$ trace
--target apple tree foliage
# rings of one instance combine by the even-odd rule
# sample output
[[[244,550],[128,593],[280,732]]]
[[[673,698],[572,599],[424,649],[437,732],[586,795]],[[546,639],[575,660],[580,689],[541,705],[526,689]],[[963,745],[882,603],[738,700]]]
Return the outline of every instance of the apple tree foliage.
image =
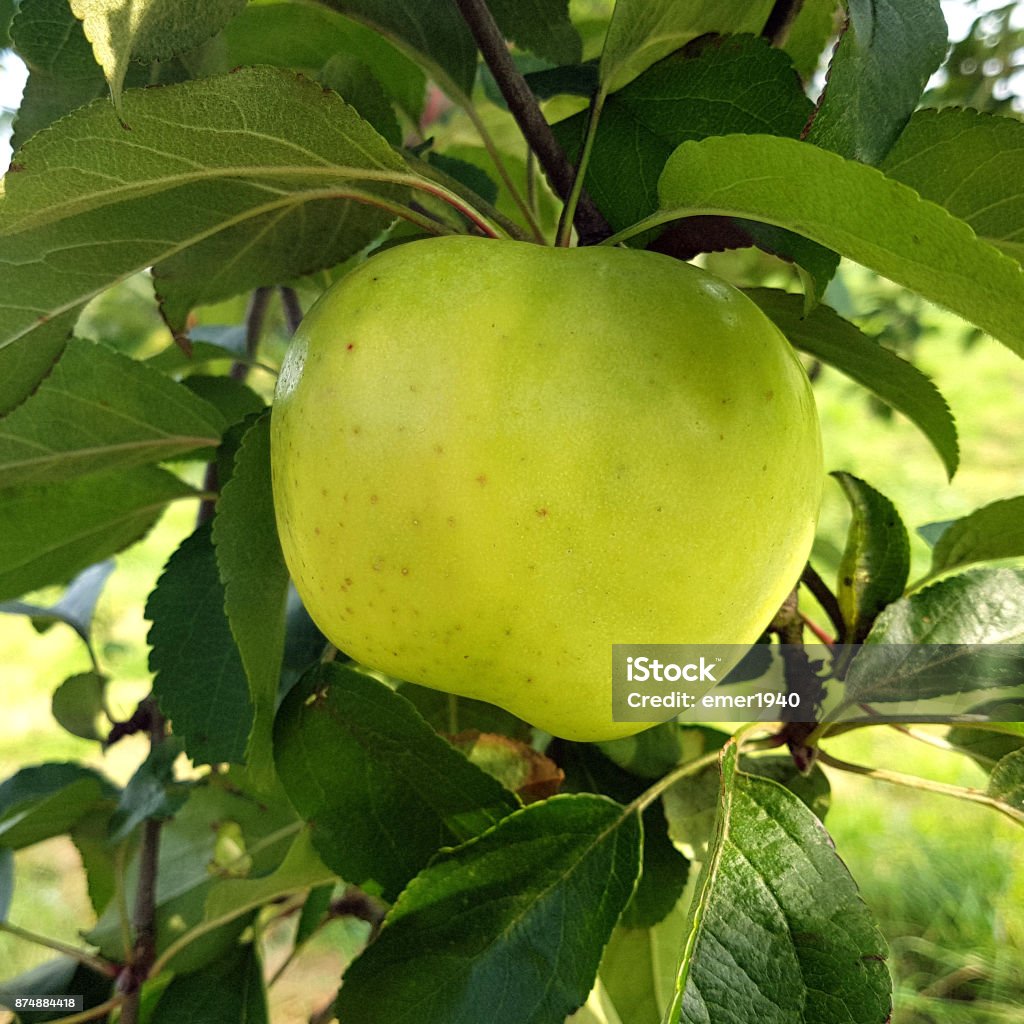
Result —
[[[295,954],[334,917],[354,920],[352,962],[321,1000],[345,1024],[429,1020],[437,1024],[603,1022],[627,1024],[884,1024],[892,1011],[886,945],[825,831],[829,769],[877,774],[828,754],[829,726],[720,730],[667,723],[632,739],[597,745],[550,740],[498,709],[364,674],[326,644],[294,597],[278,545],[269,486],[268,412],[286,335],[322,289],[382,246],[458,231],[539,242],[649,246],[678,259],[746,249],[718,260],[808,359],[834,367],[921,429],[950,478],[960,458],[955,421],[942,395],[922,372],[828,304],[842,256],[940,305],[1024,357],[1024,125],[1017,116],[951,106],[922,110],[925,86],[947,58],[947,31],[937,0],[627,0],[618,3],[491,0],[6,0],[0,26],[29,69],[0,206],[0,593],[3,611],[75,629],[92,665],[55,689],[52,712],[62,728],[106,746],[135,731],[149,735],[149,753],[123,788],[85,763],[30,763],[0,785],[0,928],[30,931],[32,922],[7,922],[17,850],[65,834],[79,850],[96,923],[84,922],[81,946],[0,985],[0,1003],[23,993],[84,994],[88,1020],[258,1022],[269,1020],[263,938],[274,919],[293,916]],[[933,561],[926,578],[910,581],[907,532],[894,505],[868,483],[834,466],[852,516],[834,587],[809,567],[797,596],[829,615],[833,664],[820,674],[841,676],[845,645],[1021,644],[1024,627],[1024,496],[1010,495],[959,520],[925,526]],[[152,691],[129,719],[111,721],[93,612],[118,554],[147,535],[170,504],[193,506],[196,529],[172,552],[146,606]],[[974,723],[957,723],[946,739],[990,772],[989,791],[942,789],[1024,824],[1024,735],[1020,704],[998,691],[1014,673],[994,672]],[[870,708],[919,665],[895,657],[846,678],[846,700]],[[773,622],[774,640],[800,650],[804,622],[791,606]],[[952,101],[964,64],[949,69],[938,99]],[[877,772],[892,783],[935,785],[893,772]]]

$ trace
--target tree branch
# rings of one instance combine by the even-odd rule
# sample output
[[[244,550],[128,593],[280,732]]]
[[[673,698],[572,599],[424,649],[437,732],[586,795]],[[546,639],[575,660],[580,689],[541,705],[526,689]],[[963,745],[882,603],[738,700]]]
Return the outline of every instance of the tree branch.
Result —
[[[553,189],[566,202],[572,193],[576,171],[567,158],[541,111],[536,98],[513,61],[502,33],[484,0],[456,0],[457,5],[530,148],[536,155]],[[594,244],[611,235],[611,227],[589,197],[584,192],[580,197],[574,219],[582,244]]]
[[[776,0],[772,10],[769,15],[761,34],[766,39],[774,46],[780,46],[784,43],[793,24],[803,5],[803,0]]]

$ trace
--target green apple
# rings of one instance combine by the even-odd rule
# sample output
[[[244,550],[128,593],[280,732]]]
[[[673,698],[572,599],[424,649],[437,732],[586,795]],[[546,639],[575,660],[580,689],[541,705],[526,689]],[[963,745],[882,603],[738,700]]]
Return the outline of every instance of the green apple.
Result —
[[[401,679],[495,703],[557,736],[580,740],[610,739],[645,727],[612,722],[610,672],[612,643],[753,643],[797,580],[812,543],[822,480],[820,436],[813,396],[801,364],[777,328],[739,291],[704,271],[656,253],[615,248],[561,248],[469,237],[446,237],[404,244],[375,256],[326,292],[301,324],[282,368],[272,418],[273,488],[280,535],[289,570],[312,617],[336,646],[360,663]]]

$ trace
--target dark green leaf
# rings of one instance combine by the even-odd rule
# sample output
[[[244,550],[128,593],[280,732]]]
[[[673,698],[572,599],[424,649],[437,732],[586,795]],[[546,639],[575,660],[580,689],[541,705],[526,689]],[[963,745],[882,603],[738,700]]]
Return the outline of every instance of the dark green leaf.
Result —
[[[658,209],[657,177],[675,148],[684,141],[737,132],[757,132],[797,137],[813,109],[786,55],[756,37],[738,37],[714,41],[694,56],[682,52],[663,59],[605,102],[587,171],[585,187],[615,229],[623,229]],[[572,160],[578,154],[588,114],[583,112],[555,125],[556,133]]]
[[[944,60],[947,47],[947,30],[939,0],[849,0],[850,20],[831,61],[826,86],[808,136],[809,141],[844,156],[875,165],[884,158],[916,108],[928,80]]]
[[[943,580],[891,604],[877,619],[866,644],[853,660],[846,678],[846,702],[909,701],[939,696],[965,694],[992,686],[1017,685],[1021,677],[1020,643],[1024,642],[1024,570],[1002,569],[977,569]]]
[[[1024,495],[995,502],[949,524],[935,543],[929,577],[954,569],[978,562],[1024,556]]]
[[[490,0],[489,6],[504,35],[515,42],[518,47],[532,52],[556,64],[574,64],[582,59],[582,44],[578,33],[569,17],[569,0],[531,0],[525,3],[521,0]]]
[[[268,1024],[269,1020],[261,959],[254,943],[233,947],[214,962],[195,972],[173,978],[157,1003],[148,1024],[262,1024]]]
[[[454,3],[437,3],[433,0],[407,0],[399,5],[391,0],[322,0],[326,5],[373,28],[398,47],[412,56],[438,81],[467,97],[471,94],[476,73],[477,51],[472,37]]]
[[[710,33],[725,34],[760,33],[772,8],[772,0],[724,0],[711,4],[703,0],[620,0],[615,6],[600,63],[600,82],[604,92],[613,92],[623,87],[660,59],[681,48],[692,39]]]
[[[12,598],[46,585],[64,582],[75,574],[133,544],[147,533],[169,502],[195,494],[192,489],[176,477],[156,467],[138,467],[131,470],[94,474],[57,484],[25,485],[4,490],[0,508],[0,599]]]
[[[23,334],[5,346],[0,346],[0,414],[5,414],[29,397],[62,353],[78,311],[72,314],[65,314],[48,321],[37,320],[34,325],[27,325]]]
[[[918,527],[914,530],[918,535],[930,548],[934,548],[942,535],[956,520],[945,520],[924,524]]]
[[[301,946],[313,936],[327,919],[334,891],[336,886],[332,883],[319,886],[312,889],[303,905],[294,940],[297,947]]]
[[[112,559],[87,567],[71,581],[58,602],[50,606],[44,606],[18,601],[0,602],[0,612],[30,616],[37,629],[44,630],[54,622],[61,622],[71,627],[88,646],[95,607],[106,581],[115,567]]]
[[[23,768],[0,785],[0,847],[19,849],[66,832],[95,806],[111,800],[117,794],[113,785],[93,769],[73,763],[50,763]]]
[[[666,917],[677,903],[686,884],[690,867],[689,861],[675,847],[670,838],[660,799],[647,807],[643,813],[642,874],[620,921],[625,927],[644,928],[655,925]],[[571,792],[591,792],[604,795],[624,804],[638,797],[647,787],[648,783],[613,763],[593,745],[561,741],[548,750],[550,755],[555,758],[566,774],[564,789]]]
[[[527,72],[524,76],[532,92],[540,99],[549,99],[554,96],[564,94],[590,97],[598,88],[598,72],[597,61],[589,61],[582,64],[576,64]]]
[[[264,400],[245,384],[230,377],[199,374],[192,374],[184,378],[182,386],[217,410],[220,415],[227,424],[235,424],[249,416],[261,413],[266,407]]]
[[[647,779],[659,779],[678,765],[691,761],[714,749],[718,749],[729,739],[729,734],[706,726],[691,726],[668,722],[629,737],[598,744],[599,749],[617,765],[634,775]]]
[[[904,525],[894,505],[886,497],[859,478],[844,472],[833,472],[832,476],[838,481],[850,505],[852,515],[845,549],[838,570],[837,595],[846,630],[844,641],[861,644],[880,612],[902,595],[909,573],[910,558],[909,539]]]
[[[959,465],[959,448],[955,421],[944,398],[932,382],[915,366],[879,344],[827,306],[820,304],[805,316],[801,297],[774,289],[756,288],[746,292],[772,319],[795,347],[837,369],[911,420],[924,434],[941,458],[951,479]]]
[[[192,789],[184,806],[161,828],[157,893],[157,953],[162,953],[170,944],[205,920],[205,903],[210,891],[224,878],[267,875],[281,863],[299,826],[280,790],[273,800],[257,799],[246,791],[243,778],[232,773],[213,777]],[[171,970],[182,973],[202,968],[234,945],[249,919],[244,915],[186,945],[171,961]],[[99,947],[102,955],[118,959],[124,955],[120,912],[114,900],[105,909],[95,927],[87,934],[87,941]],[[135,892],[138,880],[138,852],[129,861],[124,880],[124,892]]]
[[[402,134],[396,115],[384,90],[371,68],[358,58],[343,53],[332,56],[322,69],[319,76],[320,82],[340,95],[392,145],[401,146]]]
[[[527,723],[501,708],[488,703],[446,693],[433,689],[403,682],[398,692],[413,704],[416,709],[438,733],[453,735],[466,730],[475,729],[485,733],[497,733],[523,740],[529,739],[531,728]]]
[[[0,0],[0,49],[5,49],[10,48],[11,44],[10,33],[9,35],[11,21],[16,11],[17,4],[17,0]]]
[[[110,822],[110,842],[117,844],[129,836],[134,829],[148,819],[164,820],[174,816],[188,797],[189,787],[175,780],[174,764],[183,747],[178,737],[168,737],[163,743],[153,746],[142,763],[136,770],[124,788]]]
[[[229,297],[255,285],[290,279],[337,263],[361,249],[389,223],[390,215],[349,198],[369,194],[382,203],[405,194],[394,186],[357,180],[362,172],[390,174],[404,169],[400,156],[340,98],[305,78],[264,66],[160,89],[132,90],[125,95],[124,112],[133,129],[124,131],[107,102],[95,103],[66,117],[55,130],[41,134],[19,151],[19,172],[6,178],[1,269],[0,348],[37,326],[39,319],[77,308],[118,279],[155,264],[154,277],[166,318],[180,330],[192,306]]]
[[[792,793],[776,783],[739,771],[736,743],[730,743],[723,752],[715,831],[690,910],[687,942],[677,980],[675,998],[666,1020],[692,1022],[734,1019],[762,1024],[792,1024],[796,1019],[821,1024],[885,1024],[891,1011],[890,980],[885,964],[887,947],[822,825]]]
[[[89,1009],[107,1000],[111,994],[111,981],[72,958],[63,956],[48,961],[13,978],[0,982],[0,1004],[13,1009],[15,997],[30,994],[46,996],[80,995],[84,997],[84,1008]],[[18,1019],[34,1022],[53,1021],[68,1015],[67,1009],[55,1009],[27,1013]]]
[[[74,16],[82,21],[85,35],[90,40],[95,60],[104,70],[115,106],[121,111],[121,93],[130,60],[150,61],[164,60],[193,49],[217,33],[245,4],[246,0],[135,0],[129,5],[113,6],[106,0],[69,0]]]
[[[377,939],[347,971],[335,1010],[340,1020],[410,1019],[441,1020],[455,1024],[552,1024],[582,1005],[594,981],[602,949],[630,895],[639,866],[640,831],[636,816],[603,797],[581,794],[554,797],[513,814],[480,837],[442,855],[414,879],[391,910]]]
[[[217,410],[156,370],[105,347],[73,338],[54,368],[31,397],[0,422],[0,470],[6,487],[26,483],[48,483],[103,470],[125,469],[170,458],[198,449],[216,446],[225,424]]]
[[[371,67],[388,94],[413,121],[418,121],[422,112],[426,84],[424,72],[413,62],[378,33],[320,5],[300,1],[248,5],[227,27],[219,39],[225,50],[226,67],[261,64],[292,68],[315,76],[335,54],[344,54],[361,60]]]
[[[175,734],[184,740],[186,751],[194,761],[205,763],[242,761],[255,716],[242,660],[225,612],[225,588],[220,579],[209,523],[197,529],[172,555],[146,605],[146,616],[152,623],[148,638],[151,648],[149,664],[155,674],[153,688],[163,712],[172,719]]]
[[[914,115],[881,167],[887,175],[913,188],[925,198],[945,207],[950,213],[968,222],[978,235],[1019,262],[1024,262],[1024,126],[1018,118],[987,115],[973,110],[949,108],[941,111],[925,110]]]
[[[107,678],[95,672],[86,672],[73,675],[63,681],[54,692],[51,705],[52,712],[57,723],[71,734],[89,740],[105,740],[105,726],[109,728],[104,709],[104,691]]]
[[[262,779],[273,775],[272,736],[284,647],[289,578],[277,534],[271,486],[269,415],[265,415],[248,430],[236,455],[234,473],[222,493],[212,531],[217,561],[224,590],[227,618],[245,670],[254,718],[245,761]]]
[[[497,202],[499,194],[498,186],[484,171],[474,164],[444,154],[431,151],[428,155],[428,160],[431,165],[472,190],[489,203]]]
[[[379,884],[386,899],[392,899],[441,847],[475,836],[507,815],[518,805],[515,797],[436,734],[408,701],[383,684],[350,668],[331,663],[315,667],[293,688],[279,710],[274,735],[277,772],[295,808],[312,825],[314,846],[326,865],[352,884]]]
[[[668,161],[659,183],[663,222],[694,214],[719,214],[752,218],[792,230],[848,257],[942,305],[988,331],[1020,355],[1024,355],[1024,276],[1021,266],[975,236],[969,226],[877,170],[803,142],[763,135],[733,135],[683,143]]]
[[[1018,749],[1004,756],[993,768],[988,787],[988,794],[1004,803],[1024,812],[1024,749]]]

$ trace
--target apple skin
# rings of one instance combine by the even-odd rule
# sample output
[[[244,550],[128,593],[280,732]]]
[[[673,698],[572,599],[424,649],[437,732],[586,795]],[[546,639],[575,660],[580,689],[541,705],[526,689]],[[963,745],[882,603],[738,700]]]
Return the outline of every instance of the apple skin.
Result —
[[[326,292],[304,318],[282,367],[272,417],[273,490],[280,537],[289,569],[310,614],[328,638],[352,659],[391,676],[497,704],[554,735],[587,742],[625,736],[647,726],[611,721],[610,672],[612,643],[753,643],[799,577],[811,546],[823,479],[818,419],[807,375],[783,335],[742,292],[699,269],[653,252],[612,248],[559,248],[460,236],[412,242],[377,254]]]

